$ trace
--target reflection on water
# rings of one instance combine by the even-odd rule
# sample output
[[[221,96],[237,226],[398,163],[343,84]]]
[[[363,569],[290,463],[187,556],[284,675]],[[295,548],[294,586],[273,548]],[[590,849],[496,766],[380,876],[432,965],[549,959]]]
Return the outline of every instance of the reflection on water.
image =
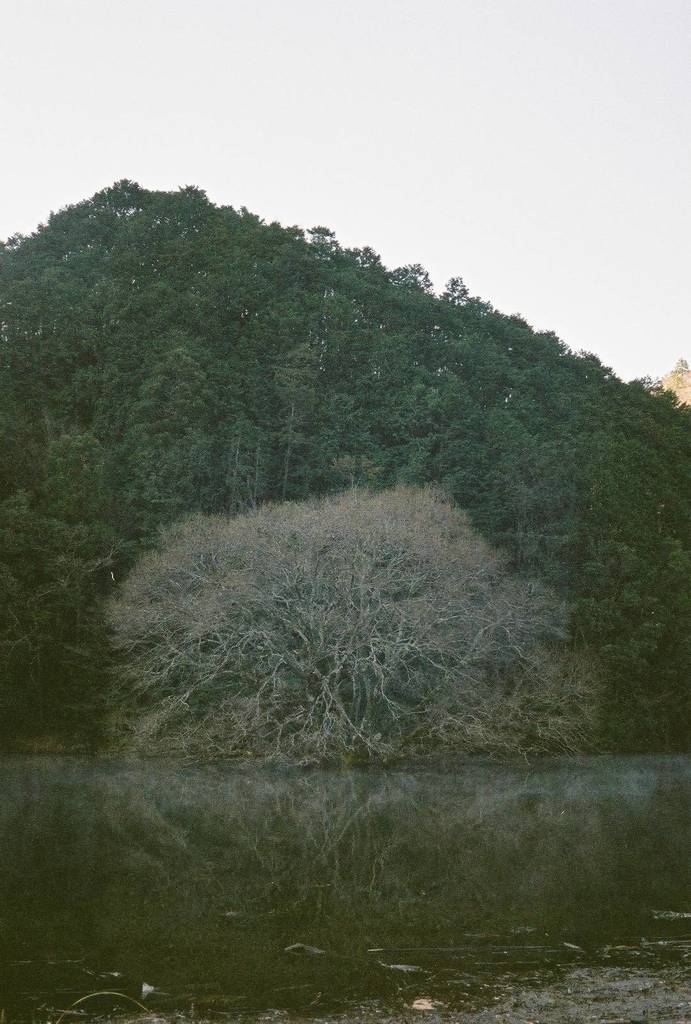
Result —
[[[688,809],[691,792],[691,761],[681,758],[581,759],[511,767],[476,764],[451,772],[241,772],[227,767],[190,769],[148,763],[116,764],[61,758],[3,759],[0,766],[0,1007],[20,1016],[42,1005],[64,1007],[86,992],[106,987],[139,996],[143,982],[159,990],[148,997],[152,1005],[242,1008],[336,1006],[349,999],[391,999],[431,993],[456,1002],[507,971],[533,971],[570,962],[682,957],[689,952],[687,910]],[[298,942],[325,952],[283,951]]]

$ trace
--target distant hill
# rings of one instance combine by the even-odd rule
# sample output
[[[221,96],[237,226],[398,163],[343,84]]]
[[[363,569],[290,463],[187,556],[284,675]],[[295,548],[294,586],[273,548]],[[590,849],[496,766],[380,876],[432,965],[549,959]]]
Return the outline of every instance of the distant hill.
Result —
[[[372,248],[344,249],[327,228],[286,228],[241,209],[215,206],[198,187],[158,193],[125,180],[57,213],[31,235],[0,242],[0,710],[5,732],[50,730],[63,720],[92,726],[118,704],[102,607],[144,549],[157,544],[161,528],[193,513],[236,514],[276,500],[298,501],[359,485],[375,488],[434,482],[468,512],[476,529],[507,554],[513,570],[550,585],[568,606],[571,643],[587,649],[606,679],[602,713],[602,744],[611,749],[675,749],[689,736],[691,521],[690,410],[678,407],[672,395],[639,382],[625,384],[592,354],[574,354],[553,333],[537,332],[521,317],[502,315],[455,278],[437,295],[419,264],[387,269]]]
[[[691,370],[687,361],[683,359],[679,359],[673,371],[662,379],[662,384],[664,388],[674,393],[679,401],[686,405],[691,405]]]

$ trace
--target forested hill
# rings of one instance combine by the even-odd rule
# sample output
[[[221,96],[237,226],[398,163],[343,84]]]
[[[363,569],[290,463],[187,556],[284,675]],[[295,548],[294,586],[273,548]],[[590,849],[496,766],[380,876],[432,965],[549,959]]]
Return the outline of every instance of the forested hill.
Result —
[[[387,270],[372,249],[342,249],[330,230],[285,228],[240,209],[216,207],[196,188],[153,193],[125,180],[55,215],[32,236],[11,238],[0,248],[0,590],[0,705],[5,730],[47,731],[69,721],[96,721],[111,700],[100,599],[113,592],[140,549],[156,540],[158,527],[195,510],[236,512],[264,502],[341,490],[355,483],[371,486],[436,481],[466,510],[487,538],[506,549],[515,565],[557,587],[571,606],[572,637],[602,666],[607,689],[603,723],[603,748],[676,749],[688,738],[690,515],[689,443],[691,412],[643,383],[624,384],[593,355],[573,355],[554,334],[536,333],[523,319],[501,315],[454,279],[439,297],[419,265]]]

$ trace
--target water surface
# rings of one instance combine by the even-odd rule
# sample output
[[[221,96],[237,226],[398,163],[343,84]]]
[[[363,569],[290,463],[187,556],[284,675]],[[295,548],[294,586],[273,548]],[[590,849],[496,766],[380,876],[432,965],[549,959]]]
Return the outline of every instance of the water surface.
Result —
[[[507,766],[475,763],[450,772],[358,771],[345,772],[241,771],[227,767],[182,768],[158,763],[118,763],[51,757],[0,760],[0,1004],[12,1020],[68,1006],[83,994],[105,988],[140,997],[143,983],[157,990],[146,997],[151,1006],[225,1010],[279,1007],[322,1010],[368,999],[396,1004],[426,994],[462,1006],[510,975],[529,981],[575,963],[654,963],[671,959],[683,962],[691,949],[688,863],[691,760],[682,758],[596,758]],[[300,942],[315,950],[284,951]]]

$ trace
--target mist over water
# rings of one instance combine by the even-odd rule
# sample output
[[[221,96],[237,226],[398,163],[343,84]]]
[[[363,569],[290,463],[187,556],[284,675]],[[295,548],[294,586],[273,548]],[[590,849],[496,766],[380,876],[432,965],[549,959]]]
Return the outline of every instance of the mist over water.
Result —
[[[632,961],[639,964],[686,955],[691,920],[675,916],[689,910],[688,864],[691,760],[682,758],[589,758],[508,766],[474,763],[450,772],[419,771],[281,772],[212,767],[183,769],[159,763],[116,763],[54,758],[4,758],[0,764],[0,1004],[21,1016],[43,1006],[64,1007],[86,993],[107,987],[139,998],[143,982],[158,990],[147,998],[153,1007],[238,1008],[334,1006],[371,997],[390,1001],[430,992],[461,1003],[468,993],[506,972],[533,973],[575,963]],[[299,942],[325,952],[284,951]]]

